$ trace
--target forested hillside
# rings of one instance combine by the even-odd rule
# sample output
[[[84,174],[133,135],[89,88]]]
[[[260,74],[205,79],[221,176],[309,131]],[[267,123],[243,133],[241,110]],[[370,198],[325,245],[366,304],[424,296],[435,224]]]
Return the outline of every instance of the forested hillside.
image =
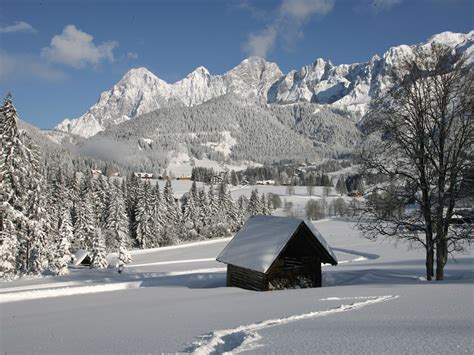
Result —
[[[185,241],[198,240],[225,236],[238,229],[249,215],[269,213],[273,205],[255,191],[249,200],[243,197],[236,202],[232,198],[225,182],[216,187],[200,188],[194,183],[190,191],[178,201],[174,196],[170,181],[162,188],[157,184],[144,181],[132,174],[128,177],[107,177],[89,161],[72,156],[44,138],[39,131],[22,124],[27,130],[20,127],[17,112],[9,95],[0,110],[0,134],[2,141],[0,160],[0,278],[11,279],[21,275],[37,275],[46,272],[59,275],[66,273],[75,251],[87,250],[91,258],[91,268],[107,268],[107,253],[118,252],[118,268],[132,260],[127,250],[133,247],[146,248],[175,244]]]
[[[183,107],[177,108],[160,109],[113,127],[85,141],[78,149],[84,154],[92,154],[105,159],[115,159],[126,165],[145,165],[152,169],[167,166],[168,152],[173,151],[183,152],[192,157],[200,159],[204,157],[219,161],[252,161],[262,163],[269,163],[282,160],[305,161],[313,161],[326,157],[334,157],[351,152],[358,142],[360,135],[352,120],[327,109],[314,112],[314,108],[309,104],[294,106],[268,108],[244,101],[234,96],[224,96],[190,108]],[[225,149],[215,149],[219,143],[225,144]]]

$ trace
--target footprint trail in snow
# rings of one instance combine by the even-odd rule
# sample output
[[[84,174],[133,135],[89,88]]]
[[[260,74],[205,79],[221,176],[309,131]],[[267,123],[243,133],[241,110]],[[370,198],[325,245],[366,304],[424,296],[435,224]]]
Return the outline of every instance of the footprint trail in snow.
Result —
[[[322,299],[322,301],[329,300],[347,300],[351,299],[364,301],[348,304],[344,304],[336,308],[325,310],[290,316],[285,318],[273,319],[247,325],[243,325],[232,329],[218,330],[202,336],[200,340],[196,341],[189,350],[193,353],[198,355],[213,354],[237,353],[254,349],[264,345],[255,344],[262,338],[257,331],[285,324],[296,321],[317,318],[339,313],[358,310],[367,306],[388,301],[393,300],[399,297],[398,295],[387,295],[383,296],[353,297],[336,298],[338,297]]]

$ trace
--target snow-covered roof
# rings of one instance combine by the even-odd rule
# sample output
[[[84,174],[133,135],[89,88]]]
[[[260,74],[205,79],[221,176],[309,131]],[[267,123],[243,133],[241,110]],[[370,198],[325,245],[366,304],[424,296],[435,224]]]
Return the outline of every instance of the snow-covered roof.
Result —
[[[78,249],[74,254],[74,260],[72,263],[72,265],[77,266],[81,264],[84,259],[88,256],[89,256],[89,252],[85,250],[81,249]]]
[[[310,221],[294,218],[260,215],[249,218],[241,229],[227,245],[217,258],[218,261],[265,273],[278,257],[287,243],[302,224],[307,226],[317,242],[321,247],[322,253],[322,262],[337,265],[337,259],[330,247],[323,237]]]

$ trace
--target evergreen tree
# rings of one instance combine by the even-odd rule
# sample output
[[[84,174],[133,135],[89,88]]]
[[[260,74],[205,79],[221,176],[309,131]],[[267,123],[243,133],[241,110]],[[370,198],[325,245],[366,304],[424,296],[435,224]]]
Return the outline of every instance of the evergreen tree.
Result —
[[[143,185],[139,195],[136,210],[135,216],[136,226],[136,236],[139,247],[144,249],[149,248],[153,246],[153,242],[154,236],[152,226],[152,206],[151,185],[147,180]]]
[[[1,144],[0,159],[0,193],[2,197],[2,215],[0,219],[0,231],[8,230],[8,234],[3,233],[2,239],[9,246],[16,245],[17,254],[16,259],[16,265],[24,273],[32,272],[37,273],[42,271],[47,265],[47,260],[44,231],[45,201],[37,147],[32,144],[25,132],[21,132],[18,128],[18,116],[10,95],[5,100],[4,104],[0,110]]]
[[[129,233],[132,240],[138,244],[136,241],[136,221],[135,219],[136,215],[136,211],[141,188],[140,179],[133,174],[127,179],[127,183],[123,185],[123,190],[126,190],[126,198],[127,214],[129,221],[129,227],[130,231]]]
[[[94,204],[94,209],[97,221],[97,225],[102,228],[106,226],[107,212],[107,208],[109,197],[109,184],[107,180],[104,175],[100,175],[92,180],[92,184]]]
[[[237,205],[238,217],[239,223],[237,227],[237,229],[244,224],[246,219],[247,219],[247,206],[248,202],[246,197],[243,195],[242,195],[238,198]]]
[[[257,215],[261,213],[261,205],[260,200],[257,189],[253,189],[251,193],[250,199],[247,208],[248,215],[251,216]]]
[[[113,246],[118,249],[118,266],[120,273],[124,265],[131,262],[132,258],[128,251],[131,242],[128,236],[129,229],[128,226],[128,219],[125,210],[125,206],[123,194],[121,188],[113,183],[110,190],[110,200],[108,208],[106,224],[107,233],[110,240],[113,240]]]
[[[233,171],[232,169],[230,177],[230,181],[233,186],[235,186],[239,185],[239,179],[234,169]]]
[[[206,238],[213,238],[218,236],[220,227],[219,225],[221,220],[220,215],[221,217],[218,197],[215,193],[214,186],[210,184],[207,196],[207,201],[208,205],[206,209],[206,221],[205,234]]]
[[[18,247],[18,242],[16,238],[16,233],[14,233],[14,225],[7,218],[0,232],[0,278],[8,280],[15,278],[17,274],[18,269],[17,265]]]
[[[345,181],[345,179],[341,176],[338,180],[336,184],[336,191],[341,195],[347,194],[348,193],[347,188]]]
[[[93,235],[92,248],[92,257],[91,268],[95,268],[99,269],[106,268],[108,264],[107,257],[105,242],[100,228],[96,228]]]
[[[111,184],[110,197],[110,201],[108,205],[107,217],[105,226],[106,230],[106,237],[107,245],[110,251],[115,250],[120,250],[122,247],[126,249],[130,247],[131,241],[128,235],[129,231],[128,224],[128,219],[125,210],[124,198],[121,189],[117,186]]]
[[[198,193],[196,181],[193,181],[190,191],[190,195],[192,196],[195,201],[196,201]]]
[[[183,240],[198,240],[199,238],[200,225],[199,221],[199,217],[193,194],[190,192],[188,197],[187,197],[183,206],[183,212],[182,221],[181,225],[182,229],[181,235]]]
[[[120,273],[124,266],[132,261],[132,257],[129,251],[128,250],[126,243],[126,239],[125,237],[120,239],[120,242],[118,254],[118,265],[119,273]]]
[[[28,272],[34,274],[41,274],[48,266],[49,261],[53,259],[52,249],[47,247],[51,242],[50,234],[51,230],[50,220],[47,214],[47,198],[44,187],[45,184],[40,165],[38,148],[33,144],[29,138],[25,136],[24,140],[28,146],[29,158],[29,169],[30,173],[27,187],[28,189],[27,214],[29,221],[27,231],[27,237],[31,247],[31,253],[28,255],[30,260],[27,261]]]
[[[269,211],[265,195],[265,193],[262,193],[260,201],[261,210],[261,214],[266,215],[270,214],[270,211]]]
[[[165,227],[165,223],[163,215],[163,202],[162,197],[160,191],[159,184],[157,183],[152,190],[151,199],[151,225],[153,240],[153,246],[158,248],[161,244],[163,239],[163,235]]]
[[[226,198],[229,202],[228,203],[227,213],[227,217],[231,231],[236,231],[240,228],[241,224],[241,218],[240,211],[238,207],[232,198],[231,193],[228,189]]]
[[[204,229],[206,228],[208,220],[207,221],[208,212],[209,204],[208,206],[207,196],[204,188],[203,188],[198,191],[198,196],[195,202],[198,217],[196,218],[199,220],[200,224],[200,232],[199,232],[202,237],[207,237],[203,234],[205,234]]]
[[[81,198],[77,206],[76,213],[77,211],[76,222],[74,228],[74,240],[72,244],[74,249],[85,249],[89,250],[92,246],[92,240],[95,233],[96,226],[95,219],[93,212],[91,192],[87,192],[83,198]]]
[[[163,243],[166,245],[171,245],[177,243],[179,240],[179,225],[181,218],[179,209],[174,197],[172,188],[170,180],[166,180],[165,186],[163,190],[164,220],[166,227],[163,234]]]
[[[73,256],[70,250],[71,244],[70,242],[73,238],[73,231],[70,214],[69,210],[64,209],[59,230],[58,238],[54,255],[53,266],[53,271],[58,275],[63,275],[68,273],[68,264],[72,261]]]

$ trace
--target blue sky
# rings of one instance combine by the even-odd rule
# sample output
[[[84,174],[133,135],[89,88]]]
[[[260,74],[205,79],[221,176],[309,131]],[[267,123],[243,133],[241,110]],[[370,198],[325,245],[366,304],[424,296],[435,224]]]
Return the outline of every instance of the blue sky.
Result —
[[[15,104],[22,119],[42,128],[52,127],[64,118],[77,118],[96,102],[101,92],[110,89],[130,68],[144,66],[166,81],[173,82],[182,78],[198,66],[203,65],[213,74],[222,74],[250,55],[259,55],[277,63],[284,72],[312,62],[320,56],[337,64],[367,61],[376,53],[380,55],[393,45],[418,43],[441,31],[468,32],[474,28],[474,0],[280,0],[276,1],[196,0],[153,1],[149,0],[1,0],[0,5],[0,94],[4,97],[7,92],[12,92]]]

